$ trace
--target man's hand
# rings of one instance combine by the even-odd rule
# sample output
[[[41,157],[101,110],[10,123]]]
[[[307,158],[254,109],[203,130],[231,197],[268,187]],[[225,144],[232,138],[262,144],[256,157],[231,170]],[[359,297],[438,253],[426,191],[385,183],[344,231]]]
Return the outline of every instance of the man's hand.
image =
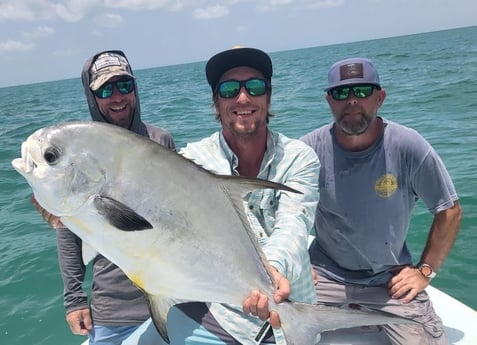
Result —
[[[243,308],[243,313],[250,314],[257,316],[264,321],[268,319],[272,327],[277,328],[281,327],[279,316],[277,312],[269,310],[268,297],[264,294],[257,290],[254,290],[244,301],[242,306]],[[274,268],[272,279],[274,281],[275,289],[273,298],[275,303],[280,303],[288,299],[290,292],[290,285],[288,280],[275,269]]]
[[[66,320],[70,327],[72,333],[79,335],[87,335],[92,328],[92,322],[89,307],[84,309],[76,310],[71,312],[66,315]]]
[[[430,279],[424,277],[418,269],[413,267],[405,267],[395,276],[391,279],[388,285],[389,291],[392,298],[397,299],[402,298],[402,302],[405,304],[413,300],[417,294],[423,291],[430,283]]]
[[[43,208],[37,201],[33,195],[31,197],[31,202],[42,216],[42,217],[53,229],[65,228],[65,227],[61,221],[60,218],[50,213]]]

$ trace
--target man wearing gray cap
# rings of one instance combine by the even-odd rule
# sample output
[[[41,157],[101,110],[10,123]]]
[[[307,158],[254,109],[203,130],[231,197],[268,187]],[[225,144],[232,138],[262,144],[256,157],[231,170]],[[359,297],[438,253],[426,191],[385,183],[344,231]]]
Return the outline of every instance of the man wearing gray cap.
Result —
[[[319,303],[337,306],[348,304],[387,312],[415,320],[422,325],[386,325],[382,327],[392,344],[449,344],[441,319],[436,315],[425,289],[436,275],[450,252],[459,231],[462,213],[453,183],[440,157],[427,141],[415,131],[376,115],[386,96],[372,61],[364,58],[351,58],[334,63],[329,70],[326,96],[334,121],[306,135],[301,139],[315,150],[321,163],[319,182],[320,198],[315,219],[316,237],[309,250],[312,264],[318,276],[316,291]],[[417,265],[413,265],[406,240],[413,209],[420,198],[433,216],[427,240]]]
[[[86,270],[82,258],[83,245],[78,237],[67,229],[61,229],[57,234],[57,243],[60,268],[64,285],[64,303],[66,310],[66,320],[74,334],[89,335],[89,345],[119,345],[141,324],[149,318],[148,302],[144,296],[117,266],[101,255],[96,256],[93,260],[93,278],[90,304],[86,293],[83,288]],[[82,81],[92,121],[107,122],[130,130],[140,135],[145,136],[172,150],[176,149],[171,135],[161,128],[142,122],[140,114],[140,106],[136,80],[125,54],[119,50],[110,50],[99,53],[86,60],[82,72]],[[33,203],[52,227],[64,227],[58,217],[48,214],[33,198]]]

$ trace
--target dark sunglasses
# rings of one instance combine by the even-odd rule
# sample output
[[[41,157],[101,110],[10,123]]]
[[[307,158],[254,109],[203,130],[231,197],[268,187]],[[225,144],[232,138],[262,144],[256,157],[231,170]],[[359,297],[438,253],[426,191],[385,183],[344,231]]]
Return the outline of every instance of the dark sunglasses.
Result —
[[[252,78],[244,81],[230,80],[224,81],[218,84],[216,88],[216,92],[223,98],[227,99],[236,97],[239,94],[241,87],[245,87],[245,89],[250,96],[260,96],[264,95],[267,91],[269,87],[268,83],[266,80],[258,78]]]
[[[105,99],[111,97],[113,93],[114,89],[115,86],[121,94],[127,94],[131,93],[134,89],[134,80],[132,79],[125,79],[123,80],[117,80],[119,81],[105,83],[105,84],[95,91],[93,91],[96,97],[100,98],[101,99]]]
[[[378,86],[370,84],[362,84],[360,85],[346,86],[342,86],[334,88],[328,91],[328,95],[331,95],[332,98],[339,101],[346,100],[349,96],[351,89],[354,95],[358,98],[362,98],[363,99],[368,97],[372,94],[374,89],[380,89]]]

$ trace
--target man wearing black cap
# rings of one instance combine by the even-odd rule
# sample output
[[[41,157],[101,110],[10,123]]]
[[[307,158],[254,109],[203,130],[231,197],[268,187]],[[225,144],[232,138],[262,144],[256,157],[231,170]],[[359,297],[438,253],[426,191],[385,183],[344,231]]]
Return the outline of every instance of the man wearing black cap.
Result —
[[[336,62],[329,70],[326,100],[334,117],[334,121],[304,136],[302,140],[314,149],[320,160],[320,198],[315,219],[316,237],[310,248],[311,260],[319,279],[316,289],[319,303],[337,305],[350,303],[412,319],[422,325],[384,325],[383,329],[393,344],[449,344],[441,319],[436,315],[425,289],[436,274],[451,250],[459,229],[462,213],[454,186],[442,161],[430,144],[415,131],[376,115],[386,96],[372,61],[364,58],[352,58]],[[418,199],[422,200],[434,217],[419,263],[414,266],[406,241],[411,215]]]
[[[125,275],[122,270],[101,255],[96,256],[93,260],[93,287],[89,306],[87,293],[83,289],[85,274],[85,266],[82,260],[82,242],[76,235],[67,229],[57,230],[58,254],[64,288],[64,303],[66,310],[66,319],[73,334],[89,335],[89,345],[119,345],[141,324],[149,318],[148,302],[144,296]],[[129,63],[124,53],[118,50],[102,51],[85,61],[82,73],[82,81],[91,116],[94,121],[107,122],[130,130],[140,135],[148,137],[171,150],[175,150],[172,136],[166,131],[158,127],[142,122],[140,115],[140,107],[136,81]],[[64,227],[59,218],[48,213],[33,199],[33,203],[52,227]]]
[[[307,238],[312,226],[318,197],[317,182],[319,165],[315,152],[298,140],[290,139],[267,128],[270,115],[272,64],[269,56],[261,50],[250,48],[233,48],[213,56],[206,65],[207,79],[211,87],[217,120],[221,123],[222,129],[201,141],[189,144],[179,153],[216,174],[256,177],[281,183],[298,190],[304,194],[280,192],[271,189],[256,191],[249,195],[247,201],[248,216],[252,227],[270,263],[276,270],[275,282],[277,287],[274,298],[277,303],[286,299],[311,303],[316,300],[307,247]],[[267,296],[255,290],[242,306],[198,303],[188,303],[176,306],[169,311],[167,326],[171,344],[253,344],[268,343],[285,344],[279,330],[273,331],[266,320],[270,317],[270,322],[275,326],[279,324],[277,314],[269,312]]]
[[[313,281],[309,268],[309,258],[307,254],[307,237],[312,225],[318,194],[316,187],[319,164],[315,154],[299,141],[290,139],[269,129],[267,125],[271,115],[270,106],[272,89],[271,80],[273,69],[270,57],[261,50],[250,48],[234,48],[215,55],[206,64],[206,75],[210,86],[217,119],[221,124],[222,130],[198,142],[190,144],[180,152],[186,157],[216,173],[260,178],[285,184],[304,193],[302,194],[281,193],[274,190],[256,191],[249,196],[247,202],[249,219],[268,260],[277,271],[275,279],[278,288],[274,297],[276,301],[291,300],[311,303],[315,301]],[[259,343],[261,339],[255,339],[264,327],[264,322],[248,313],[259,315],[263,321],[270,317],[266,296],[256,292],[245,301],[243,306],[229,306],[212,303],[208,308],[205,304],[192,303],[179,306],[169,318],[172,344],[210,344],[213,340],[228,344]],[[284,343],[280,332],[263,332],[263,343]],[[272,324],[276,315],[272,315]],[[296,213],[297,208],[303,211]]]

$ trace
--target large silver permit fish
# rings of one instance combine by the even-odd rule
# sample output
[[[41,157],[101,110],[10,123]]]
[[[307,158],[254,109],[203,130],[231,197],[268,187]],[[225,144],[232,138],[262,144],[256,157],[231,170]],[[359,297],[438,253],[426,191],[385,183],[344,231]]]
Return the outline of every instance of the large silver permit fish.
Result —
[[[318,334],[327,330],[365,325],[402,322],[399,318],[387,316],[383,314],[289,302],[274,304],[272,299],[274,288],[269,274],[270,267],[251,229],[244,211],[243,195],[259,187],[281,189],[285,192],[296,192],[285,186],[257,179],[214,175],[179,155],[145,138],[119,127],[97,122],[75,122],[39,129],[22,144],[22,158],[13,159],[12,165],[29,183],[38,202],[48,211],[61,217],[63,223],[89,246],[119,266],[149,299],[152,318],[161,335],[167,340],[165,322],[169,308],[175,303],[183,301],[219,302],[240,305],[253,289],[258,289],[270,296],[270,308],[279,312],[284,334],[288,345],[313,345]],[[86,262],[93,256],[84,253]]]

